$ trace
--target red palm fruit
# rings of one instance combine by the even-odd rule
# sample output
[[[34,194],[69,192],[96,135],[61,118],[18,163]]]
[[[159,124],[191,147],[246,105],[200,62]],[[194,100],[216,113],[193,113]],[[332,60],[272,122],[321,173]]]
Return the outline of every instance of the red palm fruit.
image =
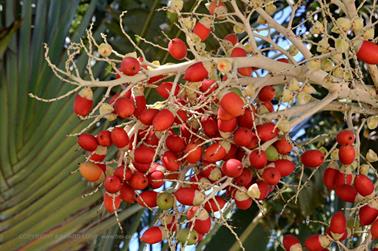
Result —
[[[302,248],[299,239],[294,235],[288,234],[283,236],[283,240],[282,243],[285,250],[286,251],[297,251],[302,250]]]
[[[199,205],[204,201],[205,197],[203,193],[193,188],[180,187],[174,194],[177,201],[184,205],[191,205],[191,206],[195,205]]]
[[[151,163],[145,163],[133,162],[134,167],[140,172],[145,173],[148,171],[151,165]]]
[[[245,57],[247,56],[247,52],[242,48],[240,47],[236,47],[232,49],[231,53],[231,57]],[[239,74],[243,75],[244,76],[250,76],[252,74],[253,68],[251,67],[243,67],[238,69]]]
[[[123,184],[120,190],[120,195],[121,199],[127,203],[134,203],[136,199],[135,190],[128,185],[127,184]]]
[[[97,138],[92,135],[87,133],[82,133],[84,134],[79,135],[77,141],[81,148],[87,151],[93,151],[97,149],[98,143],[96,139]]]
[[[151,147],[145,146],[146,145],[142,145],[138,147],[137,147],[134,152],[134,161],[140,163],[151,163],[155,154],[155,150]]]
[[[91,162],[85,162],[80,164],[79,169],[80,175],[88,181],[90,182],[94,182],[98,181],[103,174],[103,172],[101,168],[97,165]]]
[[[281,177],[280,173],[278,169],[273,167],[269,167],[265,169],[264,170],[262,176],[263,181],[270,185],[277,185],[279,182],[281,178]]]
[[[234,183],[241,186],[248,187],[249,187],[252,181],[253,175],[251,169],[245,168],[243,168],[242,174],[234,179]]]
[[[202,148],[196,144],[195,143],[191,143],[187,145],[185,149],[186,161],[189,163],[195,163],[201,159],[202,152]]]
[[[342,211],[338,211],[334,213],[334,214],[331,218],[329,228],[331,235],[335,240],[337,240],[341,239],[346,231],[347,226],[347,222],[345,216]]]
[[[211,21],[210,19],[205,17],[206,18],[203,18],[196,23],[192,31],[195,34],[202,40],[200,41],[205,41],[208,37],[211,31],[210,27]],[[195,82],[197,82],[196,80]]]
[[[167,99],[170,95],[171,89],[172,91],[173,83],[174,82],[163,82],[156,88],[156,91],[163,99]],[[179,85],[177,83],[174,93],[175,97],[179,93],[180,89]]]
[[[151,125],[155,116],[159,111],[160,110],[154,109],[146,109],[140,114],[139,119],[144,125]]]
[[[187,68],[184,75],[184,80],[192,82],[198,82],[203,80],[208,77],[208,72],[204,66],[202,62],[197,62],[199,63],[196,63]]]
[[[177,116],[175,118],[175,123],[179,124],[184,123],[186,122],[188,118],[187,113],[186,111],[182,110],[177,110],[176,113]]]
[[[117,176],[122,182],[130,180],[132,176],[132,172],[129,168],[125,168],[125,167],[126,166],[122,165],[118,167],[117,167],[114,171],[113,175]]]
[[[286,155],[290,153],[292,149],[292,146],[286,138],[282,137],[274,143],[274,145],[277,150],[280,154]]]
[[[251,128],[253,127],[254,120],[255,114],[254,116],[255,111],[251,111],[251,109],[250,108],[246,108],[244,113],[243,115],[238,117],[238,124],[240,127]]]
[[[270,112],[273,112],[274,111],[274,107],[272,102],[270,101],[264,101],[263,103],[262,101],[262,105]]]
[[[220,106],[219,105],[217,112],[217,118],[224,121],[231,120],[235,118],[236,117],[227,112]]]
[[[105,192],[104,195],[103,199],[104,203],[104,207],[109,213],[113,213],[115,211],[120,207],[121,201],[120,195],[110,194]]]
[[[119,191],[120,191],[122,184],[121,185],[121,180],[116,176],[107,176],[104,182],[104,187],[107,192],[111,193],[115,193]]]
[[[269,85],[263,87],[258,94],[258,98],[262,101],[265,102],[273,100],[275,96],[275,90],[273,86]]]
[[[159,138],[158,138],[153,130],[151,130],[148,134],[146,138],[145,139],[144,143],[148,145],[155,146],[157,146],[159,142]]]
[[[103,130],[99,132],[96,137],[97,139],[98,144],[102,146],[110,146],[112,144],[111,139],[111,135],[109,131],[107,130]]]
[[[236,190],[233,197],[235,201],[236,206],[240,209],[242,210],[246,210],[252,206],[252,204],[253,200],[249,197],[246,191],[242,190]]]
[[[356,198],[357,194],[357,193],[356,189],[353,186],[345,184],[343,185],[336,186],[335,191],[337,196],[342,200],[348,202],[354,202]]]
[[[218,119],[217,125],[220,132],[230,132],[234,131],[234,130],[237,126],[237,120],[238,119],[234,118],[230,120],[222,120]]]
[[[357,176],[354,181],[354,187],[356,188],[357,192],[363,196],[367,196],[373,193],[374,191],[374,183],[366,176],[362,174],[361,174]]]
[[[283,63],[289,63],[289,60],[286,58],[280,58],[276,60]]]
[[[203,80],[200,87],[199,86],[199,90],[207,95],[215,91],[218,87],[218,86],[215,80],[210,79],[206,79],[204,80]]]
[[[225,40],[231,43],[232,47],[233,46],[237,43],[238,43],[238,38],[236,34],[235,33],[232,33],[228,34],[222,39]]]
[[[220,169],[214,164],[208,164],[200,171],[200,175],[207,178],[211,181],[215,181],[219,180],[222,176],[222,173]]]
[[[134,113],[135,109],[134,104],[132,100],[126,97],[121,97],[115,102],[114,107],[115,113],[121,118],[126,118],[130,116]]]
[[[242,174],[243,170],[244,169],[242,164],[239,160],[235,159],[230,159],[225,162],[224,163],[221,169],[223,174],[229,177],[233,177],[234,178],[239,176]]]
[[[211,225],[211,220],[209,214],[207,213],[209,212],[204,209],[197,206],[192,206],[194,207],[189,208],[186,214],[188,220],[191,220],[194,216],[195,218],[195,219],[193,223],[195,227],[193,227],[195,231],[201,234],[205,234],[209,232]]]
[[[227,92],[220,100],[220,106],[228,113],[235,117],[240,116],[244,114],[244,102],[241,98],[240,96],[233,92]]]
[[[270,122],[266,122],[268,123],[261,124],[256,126],[256,127],[257,134],[261,140],[262,141],[264,142],[272,139],[278,136],[279,131],[278,128],[276,128],[275,124],[274,124]]]
[[[148,180],[146,176],[143,173],[136,171],[131,177],[129,184],[133,189],[137,190],[141,190],[145,189],[148,185]]]
[[[185,150],[186,145],[184,139],[181,137],[177,135],[173,134],[170,134],[166,139],[165,143],[168,149],[173,152],[175,153],[179,153]]]
[[[281,173],[279,174],[283,177],[290,175],[295,169],[295,165],[292,161],[285,159],[279,159],[275,161],[274,160],[275,168]]]
[[[122,148],[126,147],[129,143],[129,139],[128,135],[124,129],[119,127],[115,127],[111,132],[111,140],[114,145],[118,148]]]
[[[221,1],[223,0],[213,0],[208,4],[206,4],[206,6],[208,9],[210,14],[212,15],[216,15],[220,10],[220,8],[226,8],[223,2]]]
[[[338,170],[332,167],[327,167],[325,170],[323,177],[323,182],[327,189],[331,190],[335,189],[336,186],[335,181],[337,176],[339,172]]]
[[[168,170],[171,171],[176,171],[178,170],[180,166],[177,159],[176,155],[172,152],[171,151],[167,151],[163,154],[162,159],[163,166]]]
[[[262,181],[258,181],[258,182],[253,184],[249,186],[247,193],[251,198],[259,200],[263,200],[268,196],[271,191],[271,186],[266,183]]]
[[[201,125],[204,132],[209,138],[215,137],[219,135],[218,127],[216,119],[210,116],[201,118]]]
[[[308,237],[305,241],[305,245],[309,251],[322,251],[328,247],[330,245],[331,241],[327,236],[323,235],[316,234]]]
[[[339,171],[335,177],[334,181],[335,185],[335,187],[341,185],[346,184],[351,185],[353,180],[353,174],[349,173],[346,173],[342,171]]]
[[[352,164],[355,159],[355,150],[353,146],[351,145],[343,145],[339,147],[339,151],[338,153],[340,162],[345,165],[349,165]]]
[[[257,136],[253,131],[252,133],[252,137],[250,143],[247,147],[250,149],[253,149],[257,147],[258,145],[258,140]]]
[[[253,135],[253,133],[251,129],[240,127],[235,131],[233,139],[235,144],[239,146],[243,146],[247,147],[250,145]]]
[[[134,115],[137,117],[139,117],[142,113],[144,111],[147,109],[146,105],[147,101],[145,96],[144,95],[140,95],[138,96],[134,96],[135,108]]]
[[[162,240],[166,238],[165,235],[165,231],[163,227],[153,226],[148,229],[142,234],[141,239],[144,242],[149,244],[153,244],[161,242]]]
[[[152,123],[155,130],[158,131],[163,131],[168,129],[173,125],[175,117],[174,116],[170,110],[166,109],[163,109],[159,111],[155,116]]]
[[[324,153],[318,150],[307,150],[301,155],[300,159],[303,164],[307,167],[314,168],[316,168],[323,164],[324,160]]]
[[[238,157],[235,156],[238,154],[238,147],[236,145],[232,144],[231,143],[230,148],[227,153],[223,159],[223,160],[227,160],[231,158],[235,158],[240,159],[238,155]],[[243,151],[242,151],[243,153],[245,152]]]
[[[344,130],[343,130],[338,133],[336,139],[338,144],[343,145],[352,145],[354,143],[355,137],[355,136],[352,130],[346,130],[348,129]]]
[[[359,209],[359,221],[362,226],[370,225],[378,216],[378,209],[376,209],[373,205],[367,204]]]
[[[157,195],[158,193],[154,191],[144,191],[136,197],[138,198],[136,200],[138,204],[144,207],[153,208],[157,206]]]
[[[185,58],[187,54],[187,47],[185,43],[185,42],[178,38],[175,38],[171,40],[168,45],[168,51],[171,56],[177,60],[181,60]]]
[[[226,156],[226,149],[219,143],[214,143],[207,148],[204,153],[204,160],[205,160],[211,163],[221,160]]]
[[[107,148],[102,146],[98,146],[95,151],[91,153],[91,155],[90,160],[96,162],[100,162],[104,160],[106,156],[107,150]]]
[[[120,67],[120,71],[126,75],[131,76],[133,76],[137,74],[140,70],[140,65],[139,61],[135,58],[131,57],[124,57],[122,61]]]
[[[160,80],[166,76],[163,75],[156,75],[158,76],[154,76],[148,79],[147,83],[149,84],[153,84],[159,81]]]
[[[88,115],[92,109],[93,103],[93,93],[91,89],[89,88],[83,88],[76,96],[74,100],[73,108],[74,112],[76,115],[84,117]]]
[[[361,45],[358,50],[356,55],[358,59],[368,64],[378,64],[378,46],[376,43],[368,41],[363,41]]]
[[[204,208],[209,212],[216,212],[222,209],[226,203],[226,202],[222,197],[218,196],[213,196],[215,197],[210,199],[205,203]]]
[[[258,151],[260,150],[254,150],[249,154],[249,158],[250,164],[253,168],[258,169],[260,169],[264,167],[267,163],[267,158],[266,154],[264,150]]]
[[[161,187],[164,183],[164,173],[161,171],[152,171],[148,176],[148,182],[151,187],[151,188],[156,189]]]
[[[378,220],[376,220],[372,223],[370,231],[372,236],[373,241],[374,240],[378,239]],[[378,64],[378,60],[377,58],[377,62]]]

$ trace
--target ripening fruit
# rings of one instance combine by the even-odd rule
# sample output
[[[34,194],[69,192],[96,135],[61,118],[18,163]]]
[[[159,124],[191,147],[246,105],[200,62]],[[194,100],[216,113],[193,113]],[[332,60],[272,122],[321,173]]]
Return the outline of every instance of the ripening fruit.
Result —
[[[352,130],[341,130],[337,135],[336,139],[338,144],[343,145],[352,145],[354,143],[355,137],[355,136]]]
[[[170,171],[176,171],[178,170],[180,166],[178,162],[177,157],[174,153],[170,151],[166,151],[161,158],[162,163],[165,168]]]
[[[152,123],[155,130],[158,131],[162,131],[166,130],[172,126],[175,118],[171,111],[167,109],[163,109],[159,111],[155,116]]]
[[[124,168],[126,167],[122,165],[118,167],[114,170],[114,171],[113,175],[117,176],[122,182],[125,181],[129,181],[132,175],[132,171],[128,168]]]
[[[235,184],[246,187],[249,187],[252,181],[253,175],[252,170],[248,168],[244,168],[242,174],[234,179]]]
[[[142,173],[137,171],[132,175],[130,179],[129,184],[133,189],[137,190],[141,190],[145,189],[148,185],[148,180],[146,176]]]
[[[162,98],[167,99],[168,99],[169,96],[173,86],[173,82],[163,82],[155,89],[156,91]],[[180,90],[179,84],[178,86],[177,84],[174,91],[174,95],[177,96]]]
[[[204,234],[208,233],[211,227],[211,219],[207,211],[204,209],[197,206],[196,206],[189,208],[186,215],[187,215],[187,219],[190,220],[194,217],[196,218],[193,223],[194,227],[193,227],[196,232],[200,234]]]
[[[79,167],[79,171],[82,177],[86,179],[86,180],[90,182],[94,182],[98,181],[103,174],[103,172],[101,168],[95,164],[90,162],[83,162],[85,163],[81,163]]]
[[[252,198],[252,199],[263,200],[268,196],[271,191],[271,186],[264,182],[260,181],[258,181],[258,182],[251,185],[249,187],[247,191],[248,196]]]
[[[368,64],[378,64],[378,46],[376,43],[368,41],[363,41],[356,55],[358,59]]]
[[[317,235],[312,235],[307,238],[305,242],[305,245],[309,251],[322,251],[327,248],[330,244],[331,243],[330,239],[326,236],[325,235],[321,235],[315,234]]]
[[[135,190],[128,185],[127,184],[123,184],[120,190],[120,196],[123,201],[127,203],[134,203],[136,199],[136,197]]]
[[[188,188],[182,187],[178,189],[174,194],[178,202],[179,202],[184,205],[199,205],[204,201],[205,197],[205,195],[201,192],[193,188]]]
[[[256,126],[257,135],[263,142],[268,141],[278,136],[279,131],[275,124],[274,124],[270,122],[266,122],[268,123],[261,124]]]
[[[264,167],[267,163],[267,158],[266,154],[264,150],[258,151],[260,150],[253,150],[249,155],[249,159],[251,167],[255,168],[256,169],[260,169]]]
[[[154,117],[160,111],[156,109],[147,109],[143,111],[138,118],[144,125],[151,125]]]
[[[268,86],[264,86],[260,91],[258,95],[258,97],[261,101],[265,102],[270,101],[272,101],[275,96],[275,90],[273,86],[269,85]]]
[[[307,167],[314,168],[316,168],[323,164],[324,160],[324,153],[318,150],[307,150],[301,155],[300,159],[303,164]]]
[[[111,146],[112,142],[111,141],[111,133],[107,130],[103,130],[98,133],[96,139],[97,137],[97,141],[99,145],[104,146]]]
[[[228,34],[222,39],[225,40],[231,43],[232,47],[233,46],[238,42],[238,38],[236,34],[235,33],[232,33]]]
[[[239,146],[243,146],[247,147],[250,145],[252,138],[254,135],[251,129],[240,127],[234,133],[234,137],[233,139],[235,144]]]
[[[220,210],[225,206],[226,202],[222,197],[218,196],[213,196],[215,197],[210,199],[205,203],[204,208],[209,212],[216,212]]]
[[[281,178],[281,177],[280,173],[278,169],[273,167],[269,167],[265,169],[264,170],[262,174],[262,178],[264,181],[265,182],[270,185],[277,185],[279,182]]]
[[[89,88],[83,88],[78,94],[75,98],[74,101],[73,108],[74,112],[76,115],[84,117],[88,115],[92,109],[93,103],[93,93],[91,89]]]
[[[238,117],[238,125],[241,127],[243,127],[251,129],[253,126],[254,120],[255,114],[254,116],[255,111],[251,111],[251,109],[250,108],[246,108],[244,113],[243,115]]]
[[[136,95],[138,96],[133,96],[133,100],[135,103],[135,107],[134,116],[139,117],[142,113],[144,111],[148,108],[146,106],[147,102],[146,97],[143,95]]]
[[[98,50],[99,54],[103,57],[107,57],[111,55],[112,51],[112,48],[110,44],[106,43],[101,43],[98,48]]]
[[[232,49],[231,53],[231,57],[245,57],[247,56],[247,52],[242,48],[240,47],[236,47]],[[238,68],[238,73],[244,76],[251,76],[253,69],[252,67],[241,67],[243,68]]]
[[[275,168],[281,173],[279,174],[283,177],[290,175],[293,172],[295,168],[295,164],[291,161],[286,159],[279,159],[275,161],[274,160]]]
[[[240,209],[242,210],[246,210],[252,206],[253,200],[248,196],[247,192],[244,187],[242,190],[236,190],[233,197],[235,201],[236,206]]]
[[[354,186],[356,188],[357,192],[363,196],[367,196],[373,193],[375,188],[374,185],[374,183],[365,175],[361,174],[355,177]]]
[[[153,244],[161,242],[162,240],[166,238],[166,236],[165,231],[163,227],[153,226],[146,230],[142,235],[140,239],[144,242],[149,244]]]
[[[337,196],[342,200],[348,202],[354,202],[356,198],[357,194],[357,192],[355,188],[351,185],[345,184],[344,185],[340,185],[336,187],[335,191]]]
[[[242,174],[243,170],[244,169],[242,164],[239,160],[235,159],[230,159],[225,162],[224,163],[221,169],[223,174],[229,177],[233,177],[234,178],[239,176]]]
[[[202,128],[205,134],[209,137],[215,137],[219,135],[218,127],[216,119],[210,116],[208,117],[203,117],[201,118],[201,122]]]
[[[138,204],[144,207],[153,208],[157,206],[157,195],[158,193],[154,191],[142,191],[144,192],[140,193],[136,200]]]
[[[165,176],[163,172],[158,170],[154,170],[156,171],[151,171],[148,176],[148,182],[151,188],[155,189],[159,188],[164,184],[164,180]]]
[[[105,192],[104,195],[103,199],[104,201],[104,207],[109,213],[113,213],[115,211],[119,208],[121,203],[121,199],[120,195],[110,194],[109,194]]]
[[[235,117],[240,116],[244,114],[244,102],[240,97],[240,96],[233,92],[229,92],[224,95],[223,96],[220,101],[220,106],[228,113]]]
[[[222,120],[218,119],[218,122],[217,125],[220,133],[221,132],[233,132],[237,126],[237,120],[238,119],[234,118],[230,120]]]
[[[285,235],[284,234],[282,243],[285,250],[286,251],[298,251],[302,250],[302,247],[298,238],[294,235],[288,234],[289,235]]]
[[[274,146],[270,145],[266,150],[265,153],[266,151],[267,160],[270,161],[274,161],[278,159],[279,155],[279,154],[277,150]]]
[[[355,159],[355,150],[353,146],[351,145],[343,145],[339,147],[339,149],[338,153],[340,162],[345,165],[349,165],[352,164]]]
[[[135,58],[131,57],[124,57],[122,61],[120,67],[120,71],[126,75],[131,76],[133,76],[137,74],[140,70],[140,65],[139,61]]]
[[[226,150],[222,145],[218,143],[215,143],[211,145],[205,150],[204,156],[204,160],[205,160],[212,163],[223,159],[226,155],[227,154]]]
[[[339,171],[336,169],[332,167],[327,167],[325,170],[323,177],[323,182],[327,189],[331,190],[335,189],[336,185],[335,181],[337,176],[338,176]]]
[[[184,76],[184,80],[192,82],[198,82],[208,78],[208,72],[201,61],[197,63],[193,64],[189,67],[186,70]]]
[[[372,223],[370,231],[372,236],[373,241],[374,240],[378,239],[378,220],[376,220]]]
[[[146,145],[142,145],[138,147],[137,147],[134,152],[134,161],[140,163],[151,163],[155,154],[155,150],[151,147],[145,146]]]
[[[201,87],[200,85],[199,90],[207,95],[215,91],[218,87],[218,86],[215,80],[210,79],[206,79],[201,82]]]
[[[346,170],[341,170],[343,171],[338,171],[338,172],[335,177],[334,181],[335,187],[341,185],[345,184],[352,185],[353,178],[353,174]]]
[[[171,193],[165,192],[161,192],[163,193],[159,193],[157,197],[157,205],[160,209],[165,210],[167,210],[173,207],[174,203],[174,197]]]
[[[132,100],[126,97],[122,97],[118,99],[117,100],[114,105],[114,110],[117,115],[121,118],[124,119],[130,116],[134,113],[135,109],[134,104]]]
[[[378,216],[378,209],[375,208],[371,205],[367,204],[359,209],[359,221],[362,226],[370,225]]]
[[[122,184],[121,185],[121,180],[116,176],[107,176],[104,182],[104,187],[107,192],[111,193],[115,193],[119,191],[120,191]]]
[[[277,150],[280,154],[286,155],[290,153],[292,149],[292,146],[287,139],[283,137],[284,138],[281,138],[274,143],[274,145]]]
[[[211,20],[205,17],[198,21],[195,25],[192,32],[198,36],[201,40],[201,41],[205,41],[208,37],[211,31],[210,26]]]
[[[183,151],[185,151],[184,150],[186,146],[185,142],[183,138],[177,135],[173,134],[170,134],[166,139],[165,143],[168,149],[173,152],[175,153],[179,153]]]
[[[337,211],[339,212],[335,212],[331,219],[329,227],[330,233],[331,231],[331,236],[336,240],[337,240],[341,239],[346,231],[347,226],[347,222],[345,216],[342,211]]]
[[[192,245],[198,242],[199,237],[198,233],[194,230],[186,229],[181,229],[177,231],[176,237],[179,242],[183,244],[185,243],[188,245]]]
[[[218,109],[217,114],[217,118],[220,120],[226,121],[231,120],[235,118],[236,117],[227,112],[221,107],[223,106],[219,106]]]
[[[126,147],[129,143],[129,139],[128,135],[124,129],[119,127],[115,127],[111,132],[111,140],[112,142],[116,147],[121,149],[122,148]]]
[[[178,38],[175,38],[171,40],[168,45],[168,51],[171,56],[177,60],[181,60],[185,58],[187,54],[187,47],[185,43],[185,42]]]
[[[201,159],[202,151],[201,147],[196,144],[192,143],[191,143],[187,145],[185,149],[186,161],[189,163],[195,163]]]
[[[98,143],[96,139],[93,135],[86,133],[82,133],[84,134],[79,135],[77,141],[81,148],[87,151],[93,152],[92,151],[96,150]]]

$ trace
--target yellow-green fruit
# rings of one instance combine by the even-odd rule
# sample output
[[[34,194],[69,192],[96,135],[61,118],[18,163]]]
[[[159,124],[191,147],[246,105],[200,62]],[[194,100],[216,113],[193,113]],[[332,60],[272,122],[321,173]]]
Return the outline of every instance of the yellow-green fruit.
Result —
[[[157,198],[157,204],[159,208],[163,210],[167,210],[173,207],[174,203],[174,197],[171,193],[165,192],[161,193],[160,193]]]
[[[269,146],[266,150],[266,154],[268,161],[274,161],[278,159],[279,155],[278,151],[277,150],[274,146],[270,145],[272,146]]]
[[[197,243],[198,239],[198,234],[197,232],[193,230],[191,231],[188,229],[180,229],[177,233],[177,239],[180,243],[184,244],[185,243],[188,245],[192,245],[196,243]]]

